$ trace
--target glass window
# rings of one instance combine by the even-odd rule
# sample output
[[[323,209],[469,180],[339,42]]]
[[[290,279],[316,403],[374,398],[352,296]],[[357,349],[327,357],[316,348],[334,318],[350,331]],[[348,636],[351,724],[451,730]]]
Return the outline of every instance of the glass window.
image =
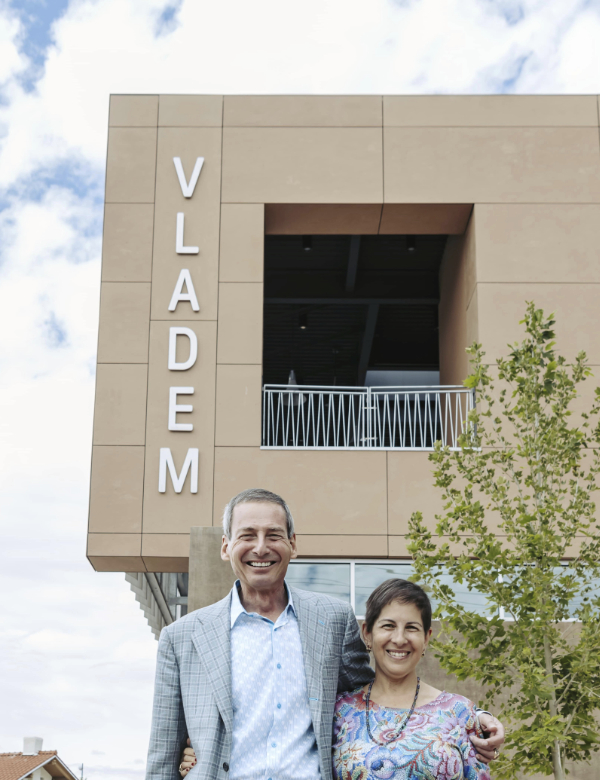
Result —
[[[409,579],[413,573],[412,564],[407,561],[402,562],[382,561],[370,563],[366,562],[296,561],[290,563],[286,580],[292,585],[300,588],[333,596],[349,602],[354,605],[356,617],[361,618],[365,615],[367,599],[373,590],[384,581],[391,578]],[[440,579],[451,587],[456,597],[457,603],[469,610],[486,617],[496,614],[496,609],[490,606],[485,596],[475,591],[469,591],[466,585],[454,582],[448,573],[440,573]],[[600,597],[600,580],[594,580],[590,598]],[[571,616],[581,604],[581,597],[577,597],[571,601]],[[502,619],[511,620],[510,616],[500,607],[499,614]],[[436,608],[436,601],[432,598],[432,608]]]
[[[568,623],[572,621],[577,622],[580,618],[576,617],[577,610],[581,608],[585,596],[590,602],[600,597],[600,578],[592,578],[589,584],[590,592],[585,594],[579,593],[569,601],[567,616],[565,619]],[[566,563],[561,566],[554,568],[554,573],[557,578],[561,575],[570,574]],[[508,611],[503,607],[500,608],[500,616],[507,621],[512,621],[512,617]],[[510,581],[508,576],[505,574],[500,576],[506,584]],[[583,587],[584,583],[581,579],[577,579],[578,587]]]
[[[307,590],[326,594],[350,602],[350,563],[315,563],[291,562],[288,569],[286,580],[290,585]]]
[[[596,599],[600,596],[600,579],[595,579],[590,582],[591,588],[591,592],[586,594],[588,601]],[[579,608],[582,606],[584,597],[580,594],[573,599],[570,604],[572,615]]]
[[[466,609],[483,616],[491,616],[490,609],[486,596],[476,591],[470,591],[465,583],[462,584],[454,582],[451,576],[447,574],[442,574],[438,576],[441,582],[449,585],[454,593],[457,603]],[[431,598],[433,610],[438,606],[435,600]],[[497,613],[496,608],[492,608]]]
[[[355,566],[355,612],[358,617],[364,617],[366,609],[366,603],[369,596],[376,587],[388,579],[393,578],[398,578],[407,579],[412,574],[412,568],[409,563],[369,564],[357,563]]]
[[[411,563],[372,564],[355,564],[356,615],[362,618],[365,614],[367,599],[372,591],[385,580],[393,578],[409,579],[413,573]],[[454,583],[449,575],[443,573],[441,580],[451,586],[456,596],[458,603],[470,610],[482,615],[487,615],[487,601],[485,596],[473,591],[469,591],[466,586]],[[435,600],[431,598],[433,611],[437,606]],[[425,590],[429,593],[429,588],[425,586]]]

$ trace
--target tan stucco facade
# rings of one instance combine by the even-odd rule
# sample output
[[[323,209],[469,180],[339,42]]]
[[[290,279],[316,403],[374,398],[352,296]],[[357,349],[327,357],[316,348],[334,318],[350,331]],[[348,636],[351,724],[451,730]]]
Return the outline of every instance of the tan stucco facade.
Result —
[[[568,357],[585,348],[593,367],[600,367],[600,139],[597,96],[391,97],[137,96],[119,95],[111,97],[89,529],[88,558],[98,571],[187,572],[190,527],[218,525],[225,502],[240,489],[259,485],[285,495],[295,515],[301,556],[406,557],[405,533],[411,512],[420,508],[429,522],[439,509],[426,452],[261,450],[262,413],[263,248],[265,235],[449,235],[440,271],[440,383],[460,384],[468,369],[464,348],[475,339],[482,341],[491,361],[520,335],[518,323],[528,299],[558,315],[558,345]],[[167,477],[165,492],[159,492],[159,451],[168,447],[179,472],[190,447],[198,450],[198,492],[191,493],[189,475],[180,494]],[[170,328],[187,328],[197,339],[197,360],[188,370],[168,369]],[[169,387],[193,386],[193,395],[180,395],[177,404],[193,404],[193,410],[176,418],[194,425],[192,431],[168,430]],[[171,300],[182,269],[189,269],[200,310],[183,300],[171,311]],[[184,196],[172,158],[179,157],[188,183],[198,156],[205,162],[191,197]],[[184,214],[184,246],[198,248],[198,254],[176,252],[177,214]],[[177,339],[177,362],[188,359],[189,339]]]

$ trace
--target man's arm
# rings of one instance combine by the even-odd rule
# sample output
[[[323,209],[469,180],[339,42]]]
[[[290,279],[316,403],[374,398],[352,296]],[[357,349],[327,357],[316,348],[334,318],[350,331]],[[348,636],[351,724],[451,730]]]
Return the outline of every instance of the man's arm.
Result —
[[[360,636],[359,628],[353,610],[349,606],[346,617],[346,626],[338,680],[338,693],[352,690],[371,681],[374,677],[374,673],[369,664],[369,655]]]
[[[179,669],[168,631],[164,628],[160,637],[158,648],[151,733],[146,773],[146,780],[173,780],[178,777],[178,768],[182,751],[186,744],[187,730],[181,697]]]
[[[476,750],[478,759],[485,763],[489,763],[498,757],[499,751],[505,740],[505,733],[504,728],[500,721],[489,713],[485,711],[478,711],[477,716],[480,724],[486,735],[484,739],[474,736],[470,738],[472,743]]]

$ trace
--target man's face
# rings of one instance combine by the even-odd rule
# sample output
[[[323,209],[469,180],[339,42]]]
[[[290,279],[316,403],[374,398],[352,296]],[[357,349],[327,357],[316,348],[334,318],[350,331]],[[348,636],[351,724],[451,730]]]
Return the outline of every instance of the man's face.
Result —
[[[295,535],[288,539],[285,513],[282,507],[269,502],[251,502],[237,505],[233,512],[231,532],[231,539],[223,538],[221,558],[230,562],[233,570],[243,586],[251,590],[275,590],[282,586],[290,560],[297,557]]]

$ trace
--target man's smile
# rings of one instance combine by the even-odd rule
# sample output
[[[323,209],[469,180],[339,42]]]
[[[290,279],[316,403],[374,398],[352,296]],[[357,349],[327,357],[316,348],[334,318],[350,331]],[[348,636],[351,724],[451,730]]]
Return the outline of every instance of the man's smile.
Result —
[[[254,568],[267,568],[271,566],[276,564],[276,562],[274,561],[263,561],[265,562],[257,561],[250,561],[246,564]]]

